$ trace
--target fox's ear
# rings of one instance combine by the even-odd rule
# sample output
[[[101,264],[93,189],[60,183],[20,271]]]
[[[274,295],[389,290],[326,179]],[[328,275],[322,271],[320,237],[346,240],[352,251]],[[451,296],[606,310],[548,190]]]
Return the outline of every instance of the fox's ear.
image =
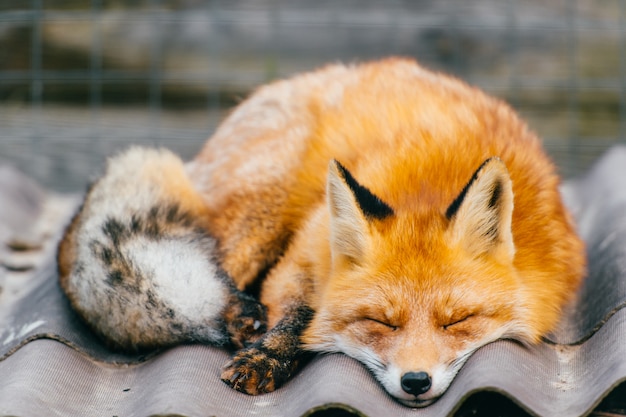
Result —
[[[512,260],[515,250],[511,227],[513,208],[513,198],[512,183],[507,169],[504,163],[497,157],[492,157],[481,165],[461,192],[448,208],[445,215],[450,221],[450,231],[452,240],[463,245],[472,253],[476,255],[490,253]]]
[[[348,258],[351,262],[358,263],[362,258],[367,244],[369,224],[373,219],[383,219],[393,214],[393,210],[385,203],[363,186],[358,183],[347,169],[334,159],[329,164],[327,183],[327,195],[330,214],[331,251],[333,259],[342,256]]]

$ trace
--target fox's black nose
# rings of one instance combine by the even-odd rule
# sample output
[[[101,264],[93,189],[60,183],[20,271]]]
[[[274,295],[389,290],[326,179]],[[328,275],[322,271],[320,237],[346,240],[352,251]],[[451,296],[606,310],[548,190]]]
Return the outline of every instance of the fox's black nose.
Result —
[[[404,374],[401,378],[401,386],[404,391],[410,394],[415,395],[419,395],[425,393],[430,389],[431,385],[431,379],[427,372],[409,372]]]

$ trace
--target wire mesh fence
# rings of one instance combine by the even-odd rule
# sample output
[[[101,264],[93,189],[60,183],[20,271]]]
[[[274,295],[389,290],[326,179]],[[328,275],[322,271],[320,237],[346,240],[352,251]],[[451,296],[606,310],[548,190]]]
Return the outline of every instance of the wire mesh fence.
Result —
[[[220,1],[176,0],[35,0],[19,2],[0,0],[0,162],[10,162],[48,187],[63,191],[79,190],[100,171],[105,157],[132,143],[167,146],[187,158],[195,154],[226,112],[257,85],[334,61],[360,61],[391,55],[414,56],[427,67],[452,73],[510,102],[541,137],[566,178],[579,174],[610,145],[626,141],[626,0],[393,0],[313,1],[238,0]]]

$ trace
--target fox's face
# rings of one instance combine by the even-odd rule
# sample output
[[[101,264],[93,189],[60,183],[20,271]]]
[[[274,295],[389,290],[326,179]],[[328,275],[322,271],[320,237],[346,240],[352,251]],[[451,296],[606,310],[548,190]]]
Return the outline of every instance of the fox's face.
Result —
[[[425,265],[426,260],[392,266],[383,261],[373,270],[356,268],[352,271],[345,271],[342,277],[336,277],[329,283],[323,303],[308,333],[321,350],[341,351],[365,364],[393,397],[410,406],[426,406],[443,394],[463,364],[476,349],[501,337],[518,335],[515,321],[517,314],[515,281],[504,267],[494,267],[470,260],[457,259],[448,269],[439,264]]]
[[[392,396],[408,406],[426,406],[443,394],[460,368],[476,349],[502,337],[535,338],[523,325],[523,304],[519,303],[520,292],[513,262],[515,250],[511,233],[513,201],[511,182],[503,162],[492,158],[483,164],[444,214],[429,209],[419,213],[396,212],[357,183],[347,170],[336,163],[331,165],[327,188],[330,214],[332,273],[320,296],[320,302],[314,319],[302,339],[309,348],[320,351],[340,351],[364,363]]]

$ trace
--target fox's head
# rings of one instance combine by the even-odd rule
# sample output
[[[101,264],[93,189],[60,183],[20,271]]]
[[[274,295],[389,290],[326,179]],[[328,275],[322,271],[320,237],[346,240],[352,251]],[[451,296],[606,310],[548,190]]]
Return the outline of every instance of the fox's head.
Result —
[[[484,162],[445,210],[429,207],[402,211],[387,204],[357,182],[350,172],[336,161],[331,161],[327,182],[331,263],[330,277],[321,291],[317,313],[302,339],[308,348],[316,351],[343,352],[365,364],[389,393],[402,403],[412,406],[427,406],[443,394],[462,365],[476,349],[499,338],[512,337],[523,340],[534,340],[538,337],[523,323],[524,305],[520,301],[520,287],[513,262],[515,249],[512,233],[513,194],[512,183],[504,163],[497,157]]]

